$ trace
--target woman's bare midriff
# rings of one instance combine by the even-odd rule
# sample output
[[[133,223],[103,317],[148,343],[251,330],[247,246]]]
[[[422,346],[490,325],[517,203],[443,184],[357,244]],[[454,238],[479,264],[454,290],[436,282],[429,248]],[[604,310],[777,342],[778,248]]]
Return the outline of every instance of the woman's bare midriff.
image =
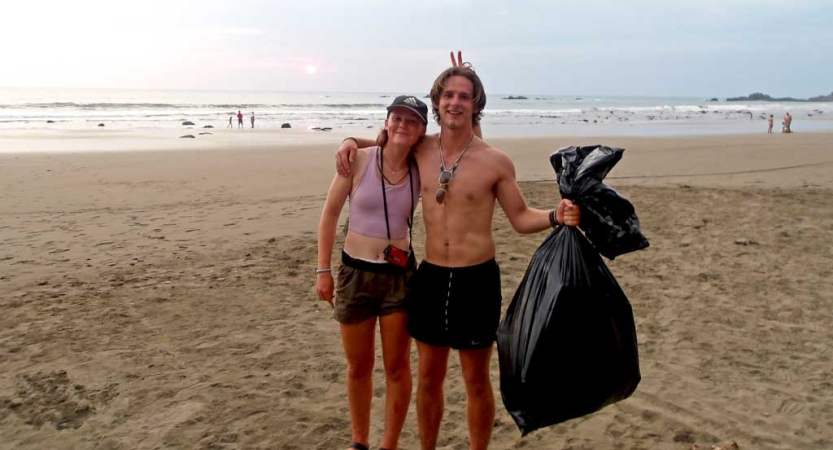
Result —
[[[367,236],[352,232],[348,232],[347,236],[345,239],[344,250],[352,257],[372,261],[384,262],[384,250],[388,245],[389,241],[385,238],[379,238]],[[389,243],[403,250],[409,250],[409,237],[401,239],[392,239]]]

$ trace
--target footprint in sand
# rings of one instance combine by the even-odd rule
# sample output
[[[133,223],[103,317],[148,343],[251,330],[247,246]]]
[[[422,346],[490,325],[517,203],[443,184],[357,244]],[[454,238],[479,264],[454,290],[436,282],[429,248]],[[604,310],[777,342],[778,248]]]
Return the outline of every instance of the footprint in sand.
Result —
[[[777,411],[781,414],[788,415],[795,415],[803,411],[805,407],[802,403],[800,403],[794,400],[789,399],[783,401],[779,407]]]

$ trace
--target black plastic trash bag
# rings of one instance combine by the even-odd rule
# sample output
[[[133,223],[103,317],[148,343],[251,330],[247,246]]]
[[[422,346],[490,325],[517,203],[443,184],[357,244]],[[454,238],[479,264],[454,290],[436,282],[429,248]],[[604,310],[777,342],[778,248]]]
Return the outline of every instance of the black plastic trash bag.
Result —
[[[622,157],[624,149],[601,146],[587,146],[585,147],[567,147],[559,150],[550,156],[550,161],[556,172],[560,191],[562,197],[573,201],[580,207],[582,215],[580,228],[585,231],[587,237],[602,255],[612,260],[617,256],[648,247],[649,243],[640,230],[639,223],[632,204],[612,188],[601,181]]]
[[[630,303],[594,246],[580,231],[572,227],[560,226],[550,235],[537,250],[499,328],[497,337],[500,368],[500,388],[504,404],[523,434],[597,411],[605,406],[629,397],[635,390],[641,378],[639,368],[635,327]],[[582,224],[593,214],[605,220],[595,223],[590,219],[592,226],[609,223],[614,230],[636,230],[645,242],[635,247],[642,248],[648,244],[638,228],[638,221],[629,202],[617,194],[613,196],[584,179],[593,177],[597,185],[621,156],[621,152],[600,152],[589,162],[585,158],[590,152],[567,153],[566,164],[555,165],[562,181],[567,177],[580,182],[582,186],[568,185],[568,195],[582,206]],[[605,232],[604,228],[598,226],[596,235],[613,236],[603,242],[615,253],[634,246],[622,246],[617,240],[618,233]],[[629,206],[607,204],[606,199],[622,200]],[[587,199],[588,193],[602,192],[600,198]],[[582,160],[595,170],[582,171]],[[601,161],[607,161],[607,168],[602,167]],[[560,184],[564,196],[565,186]]]

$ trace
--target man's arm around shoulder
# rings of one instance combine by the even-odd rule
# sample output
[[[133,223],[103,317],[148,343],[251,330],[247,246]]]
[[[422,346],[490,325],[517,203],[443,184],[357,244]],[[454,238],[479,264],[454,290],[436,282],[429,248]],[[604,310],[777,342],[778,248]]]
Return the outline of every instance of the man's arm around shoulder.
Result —
[[[356,157],[357,151],[360,148],[370,147],[376,145],[376,141],[362,138],[348,137],[343,140],[335,156],[336,162],[336,168],[339,175],[343,177],[347,177],[351,175],[351,163],[353,163]]]

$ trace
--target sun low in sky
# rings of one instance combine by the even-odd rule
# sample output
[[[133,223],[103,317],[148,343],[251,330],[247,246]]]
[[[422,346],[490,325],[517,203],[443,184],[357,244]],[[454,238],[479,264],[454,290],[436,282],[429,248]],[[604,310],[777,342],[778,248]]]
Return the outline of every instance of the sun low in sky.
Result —
[[[477,70],[490,93],[508,93],[719,97],[743,95],[757,91],[776,96],[810,97],[830,93],[833,59],[828,55],[833,36],[833,0],[677,0],[670,2],[655,0],[556,2],[541,0],[426,0],[407,4],[369,0],[260,1],[196,0],[143,0],[139,2],[115,2],[111,0],[66,0],[6,1],[0,8],[0,42],[5,43],[0,61],[0,88],[29,87],[148,89],[238,89],[358,92],[423,92],[449,63],[448,51],[460,49]],[[401,40],[402,20],[379,21],[378,17],[396,17],[419,26],[421,39]]]

